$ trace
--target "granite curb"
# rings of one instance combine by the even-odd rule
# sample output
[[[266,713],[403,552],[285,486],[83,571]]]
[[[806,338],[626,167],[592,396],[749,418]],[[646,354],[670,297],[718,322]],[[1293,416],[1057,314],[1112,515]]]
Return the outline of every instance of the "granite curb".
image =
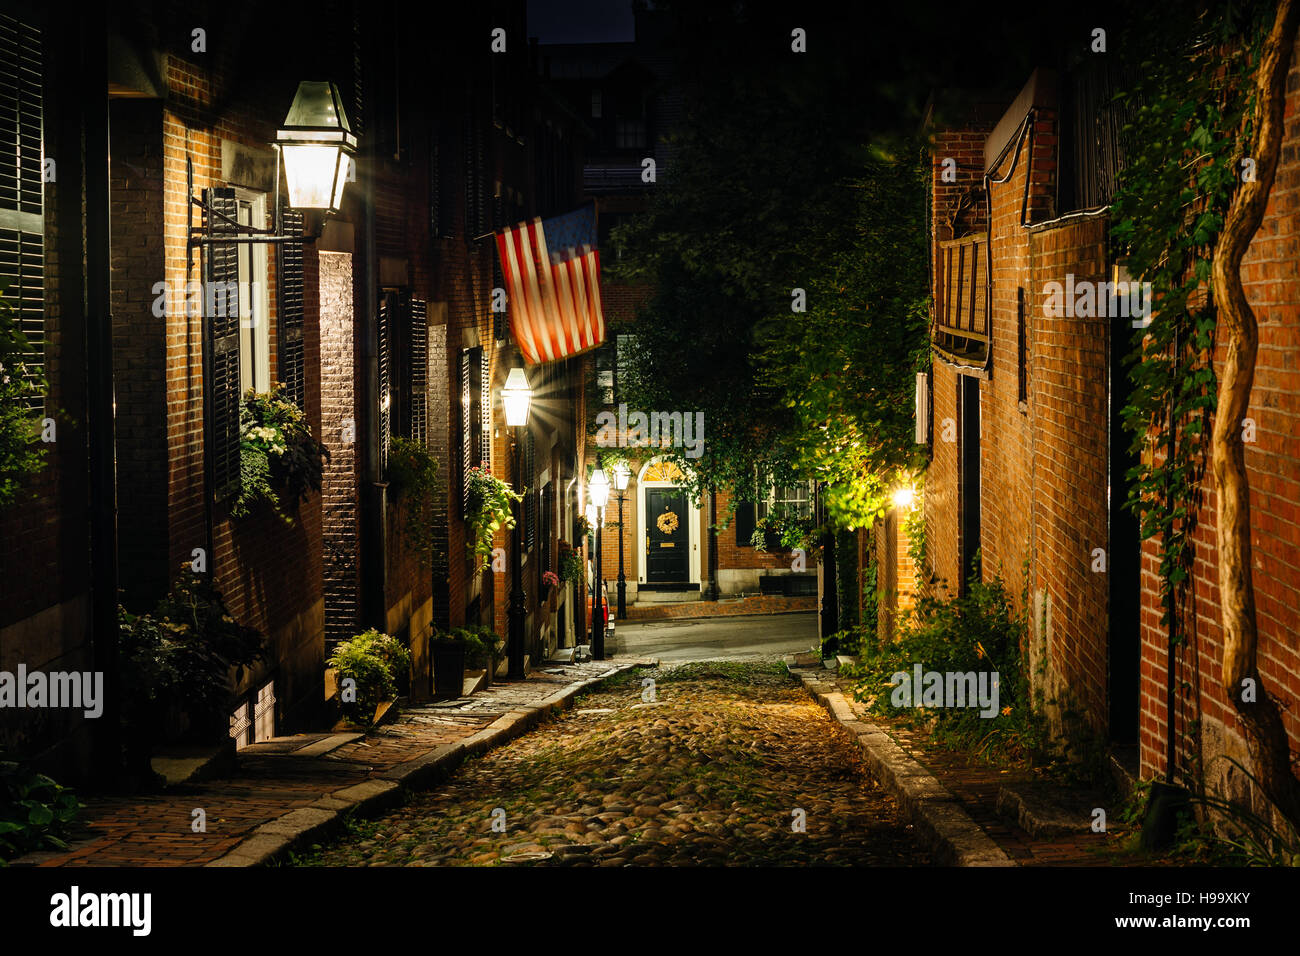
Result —
[[[294,849],[305,846],[337,830],[347,814],[372,815],[392,808],[403,802],[403,790],[429,789],[449,777],[465,758],[478,755],[523,735],[542,721],[570,707],[574,698],[588,687],[638,666],[656,666],[658,661],[637,659],[614,664],[609,672],[577,681],[536,702],[516,707],[476,733],[454,743],[441,745],[366,781],[331,792],[306,807],[296,808],[256,828],[226,854],[204,865],[211,867],[263,866],[277,862]]]
[[[856,739],[872,775],[899,803],[915,828],[919,838],[928,846],[937,865],[968,867],[981,866],[1015,866],[1014,861],[979,827],[949,790],[932,774],[908,754],[887,731],[877,725],[861,720],[854,712],[849,700],[836,685],[820,678],[825,671],[800,668],[788,659],[787,666],[813,698]]]

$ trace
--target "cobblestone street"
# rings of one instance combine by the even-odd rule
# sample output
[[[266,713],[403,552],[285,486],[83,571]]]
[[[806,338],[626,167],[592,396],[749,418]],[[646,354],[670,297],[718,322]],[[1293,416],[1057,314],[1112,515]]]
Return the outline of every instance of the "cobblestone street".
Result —
[[[357,821],[337,841],[298,857],[296,862],[321,866],[382,865],[927,865],[930,861],[893,803],[866,774],[852,740],[792,681],[781,662],[708,662],[626,672],[578,699],[573,710],[506,746],[465,764],[447,784],[379,818]],[[642,681],[655,680],[653,702]]]

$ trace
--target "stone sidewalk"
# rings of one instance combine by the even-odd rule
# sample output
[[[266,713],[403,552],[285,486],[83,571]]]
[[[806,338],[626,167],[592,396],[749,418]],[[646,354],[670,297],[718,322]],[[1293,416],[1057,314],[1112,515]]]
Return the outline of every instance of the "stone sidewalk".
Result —
[[[1133,865],[1139,861],[1121,859],[1115,851],[1128,831],[1120,824],[1118,809],[1094,794],[1080,794],[1069,812],[1040,796],[1042,783],[1028,772],[987,765],[932,744],[924,733],[868,713],[864,705],[853,699],[853,682],[819,665],[787,657],[787,665],[809,693],[847,729],[856,734],[872,772],[912,815],[912,821],[925,837],[939,862],[965,866],[1059,866],[1082,867]],[[1100,804],[1107,810],[1107,832],[1092,832],[1089,808]],[[1158,865],[1160,861],[1146,859],[1140,865]]]
[[[346,812],[377,812],[401,801],[403,788],[427,787],[451,773],[462,760],[520,735],[546,717],[566,707],[587,686],[635,666],[655,663],[631,657],[575,664],[548,665],[521,682],[502,683],[459,700],[406,708],[394,722],[366,734],[307,734],[255,744],[240,751],[237,770],[229,777],[182,783],[157,793],[125,796],[87,795],[81,819],[86,834],[67,851],[34,853],[10,862],[14,866],[241,866],[265,864],[338,826]]]

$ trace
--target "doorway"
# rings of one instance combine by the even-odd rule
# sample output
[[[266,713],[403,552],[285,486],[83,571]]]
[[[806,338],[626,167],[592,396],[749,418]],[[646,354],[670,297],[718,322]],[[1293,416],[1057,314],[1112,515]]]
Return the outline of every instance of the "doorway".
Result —
[[[648,584],[677,583],[686,584],[690,581],[689,561],[690,551],[689,516],[686,495],[682,488],[649,488],[645,490],[646,540],[646,579]]]

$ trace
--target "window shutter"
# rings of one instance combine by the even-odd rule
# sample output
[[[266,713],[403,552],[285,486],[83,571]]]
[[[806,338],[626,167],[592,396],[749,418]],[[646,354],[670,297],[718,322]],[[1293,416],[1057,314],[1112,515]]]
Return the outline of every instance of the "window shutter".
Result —
[[[736,541],[736,547],[747,547],[752,545],[751,541],[756,522],[755,507],[754,502],[738,502],[734,517]]]
[[[473,361],[473,350],[466,349],[462,351],[461,374],[461,417],[462,431],[461,438],[462,460],[462,514],[468,514],[469,474],[472,467],[477,463],[473,461],[474,447],[473,439],[475,410],[472,401],[472,383],[477,374]]]
[[[486,350],[478,348],[480,367],[479,399],[480,457],[490,470],[492,459],[492,410],[490,357]]]
[[[915,444],[927,444],[929,439],[929,402],[928,373],[917,373],[915,385]]]
[[[525,549],[531,552],[536,542],[536,513],[537,493],[535,487],[535,438],[531,428],[526,435],[523,451],[522,472],[518,480],[524,487],[524,501]]]
[[[549,481],[541,493],[541,519],[540,523],[541,547],[541,559],[539,563],[539,574],[552,569],[551,542],[555,506],[554,483]]]
[[[44,362],[44,230],[42,173],[43,73],[41,35],[39,29],[8,16],[0,15],[0,285],[13,308],[20,328],[29,341],[32,350],[23,359],[33,377],[42,374]],[[44,404],[39,396],[32,396],[32,409],[38,410]]]
[[[284,384],[286,396],[300,408],[305,408],[304,358],[303,345],[304,305],[303,242],[282,242],[279,282],[280,310],[278,334],[279,344],[279,361],[278,380]],[[302,236],[305,216],[300,211],[286,210],[281,215],[282,230],[285,235]]]
[[[379,410],[380,464],[381,471],[386,468],[389,456],[392,400],[391,392],[390,371],[389,332],[391,317],[391,308],[389,296],[385,296],[380,299],[378,314],[378,350]]]
[[[238,243],[226,242],[206,245],[204,264],[204,303],[211,381],[209,396],[211,406],[209,414],[214,495],[219,498],[237,489],[240,479],[240,313],[238,295]],[[204,189],[208,232],[213,237],[238,232],[236,199],[232,187]]]
[[[501,193],[501,186],[498,182],[492,204],[492,227],[494,231],[502,229],[506,225],[505,218],[504,197]],[[508,330],[507,313],[503,311],[494,311],[492,315],[494,340],[503,341],[507,338]],[[496,250],[493,242],[492,258],[493,262],[493,289],[506,288],[499,254]],[[492,297],[495,299],[495,290]]]
[[[409,405],[410,439],[423,446],[427,446],[428,434],[427,414],[428,348],[427,304],[425,300],[412,299],[410,305],[409,365],[410,373],[410,396]]]

